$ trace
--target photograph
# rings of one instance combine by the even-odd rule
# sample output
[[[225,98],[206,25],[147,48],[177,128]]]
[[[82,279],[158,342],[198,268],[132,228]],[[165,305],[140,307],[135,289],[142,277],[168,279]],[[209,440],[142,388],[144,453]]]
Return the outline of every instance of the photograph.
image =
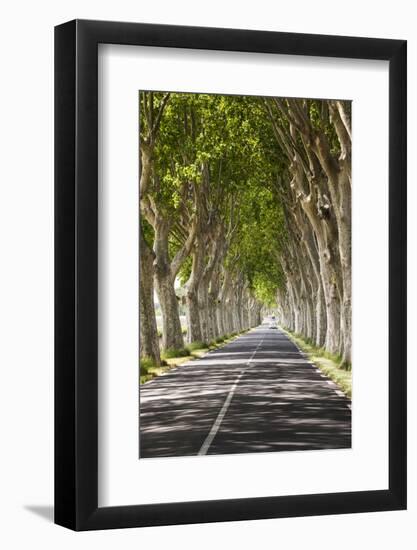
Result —
[[[138,99],[139,173],[139,458],[174,457],[350,448],[352,387],[351,182],[352,101],[345,99],[266,97],[140,90]]]

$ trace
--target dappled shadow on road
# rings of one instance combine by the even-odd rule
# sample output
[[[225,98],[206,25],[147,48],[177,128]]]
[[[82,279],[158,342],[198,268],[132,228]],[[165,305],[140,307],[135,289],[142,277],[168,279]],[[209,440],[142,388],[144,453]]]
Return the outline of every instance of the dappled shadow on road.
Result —
[[[241,374],[228,410],[207,454],[216,454],[338,448],[351,447],[351,416],[349,400],[336,394],[332,383],[319,375],[285,335],[277,331],[260,330],[244,336],[223,348],[210,353],[202,359],[182,366],[142,387],[140,398],[140,458],[196,455],[200,449],[237,378]]]
[[[140,405],[140,456],[181,456],[197,454],[214,421],[221,407],[226,396],[239,373],[245,367],[245,363],[231,365],[223,364],[219,366],[207,365],[203,367],[190,365],[181,367],[174,373],[158,379],[141,390]]]
[[[256,364],[244,374],[241,385],[235,395],[219,432],[209,450],[209,454],[300,450],[333,448],[347,448],[351,446],[351,412],[347,405],[347,400],[337,395],[327,383],[310,367],[289,366],[285,364],[278,363],[260,366]]]

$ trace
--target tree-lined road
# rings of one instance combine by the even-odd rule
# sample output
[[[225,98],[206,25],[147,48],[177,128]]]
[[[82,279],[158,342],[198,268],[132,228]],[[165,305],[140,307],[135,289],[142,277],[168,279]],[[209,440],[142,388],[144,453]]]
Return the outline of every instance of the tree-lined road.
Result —
[[[282,331],[260,326],[200,359],[189,362],[140,387],[140,458],[196,455],[345,448],[351,447],[351,419],[350,400],[342,394],[335,384],[319,372],[306,358]]]

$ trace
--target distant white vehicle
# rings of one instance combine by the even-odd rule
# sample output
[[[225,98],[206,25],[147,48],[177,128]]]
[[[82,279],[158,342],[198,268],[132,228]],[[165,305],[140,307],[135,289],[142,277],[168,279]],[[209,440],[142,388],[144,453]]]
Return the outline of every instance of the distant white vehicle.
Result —
[[[263,323],[264,325],[268,325],[268,328],[273,329],[277,329],[278,327],[275,315],[271,315],[264,318]]]

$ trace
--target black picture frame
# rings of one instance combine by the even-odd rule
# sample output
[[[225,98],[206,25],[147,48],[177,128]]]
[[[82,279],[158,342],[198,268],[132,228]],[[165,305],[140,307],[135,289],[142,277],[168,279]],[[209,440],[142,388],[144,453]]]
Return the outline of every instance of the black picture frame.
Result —
[[[406,509],[406,41],[213,28],[205,28],[97,21],[74,20],[55,27],[55,393],[55,523],[76,530],[85,530],[302,516]],[[98,313],[98,44],[114,44],[151,46],[377,60],[387,60],[389,64],[389,425],[389,489],[327,494],[314,494],[112,507],[98,507]]]

